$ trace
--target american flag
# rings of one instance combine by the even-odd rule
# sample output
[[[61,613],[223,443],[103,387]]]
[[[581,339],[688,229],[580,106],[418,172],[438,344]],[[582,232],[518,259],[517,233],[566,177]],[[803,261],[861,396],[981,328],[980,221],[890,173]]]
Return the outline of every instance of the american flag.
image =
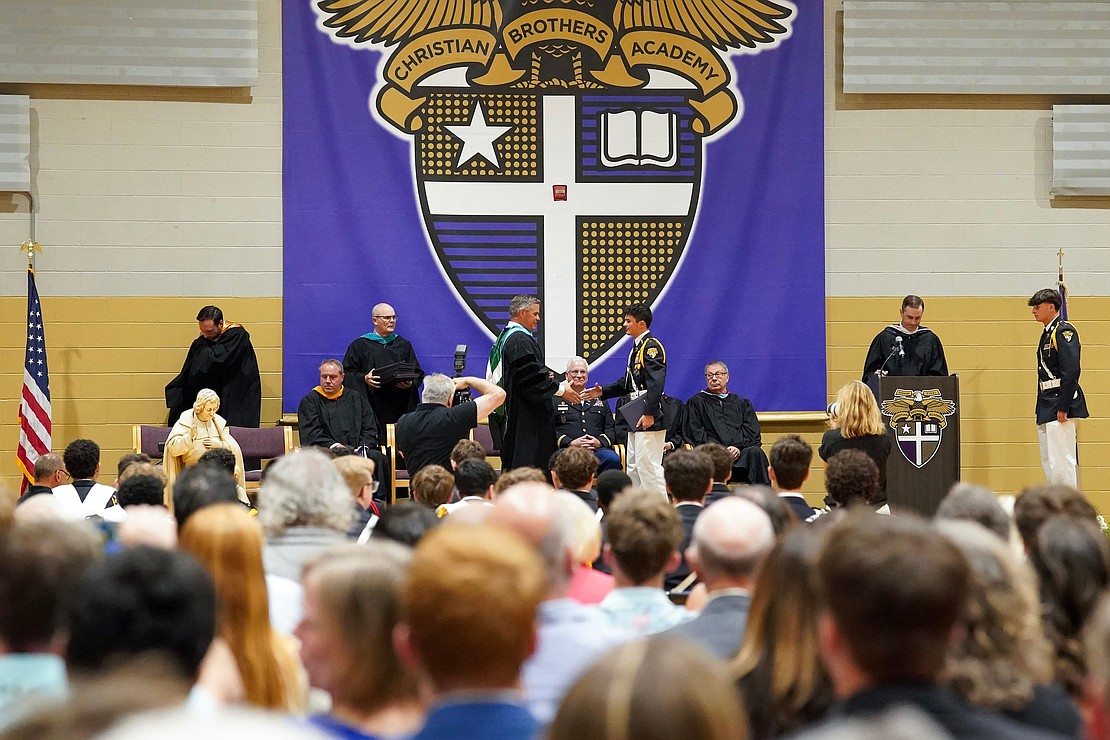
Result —
[[[20,409],[20,440],[16,458],[25,476],[24,489],[27,483],[34,480],[33,467],[38,457],[50,451],[52,440],[52,429],[49,381],[40,299],[35,283],[34,270],[28,267],[28,296],[26,353],[24,379]]]

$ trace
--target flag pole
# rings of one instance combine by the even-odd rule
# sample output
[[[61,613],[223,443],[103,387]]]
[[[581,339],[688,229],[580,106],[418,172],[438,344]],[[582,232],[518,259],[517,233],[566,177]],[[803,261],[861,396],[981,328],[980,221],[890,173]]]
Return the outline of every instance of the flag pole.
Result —
[[[1058,273],[1057,288],[1061,298],[1060,314],[1061,318],[1066,321],[1068,320],[1067,300],[1068,287],[1064,281],[1063,261],[1064,251],[1061,247],[1057,252],[1058,260]]]

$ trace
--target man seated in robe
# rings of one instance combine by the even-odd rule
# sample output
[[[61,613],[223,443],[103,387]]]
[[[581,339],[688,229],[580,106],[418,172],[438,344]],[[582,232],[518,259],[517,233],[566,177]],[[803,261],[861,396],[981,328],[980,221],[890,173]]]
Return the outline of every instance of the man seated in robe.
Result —
[[[375,478],[380,483],[388,479],[388,463],[379,448],[378,425],[372,408],[364,395],[345,388],[343,365],[338,359],[327,359],[319,367],[320,383],[301,400],[298,407],[298,424],[301,447],[321,447],[338,454],[359,454],[375,462]]]
[[[865,383],[874,374],[897,376],[945,376],[949,374],[942,344],[936,334],[921,324],[925,304],[919,296],[907,295],[903,300],[900,312],[900,321],[885,328],[873,339],[866,356],[862,379]]]
[[[756,413],[749,400],[728,391],[729,370],[723,362],[715,361],[708,364],[705,369],[707,387],[687,401],[684,411],[684,440],[694,446],[711,442],[725,446],[733,458],[733,469],[731,480],[733,484],[770,484],[767,469],[770,463],[761,448],[761,429]]]

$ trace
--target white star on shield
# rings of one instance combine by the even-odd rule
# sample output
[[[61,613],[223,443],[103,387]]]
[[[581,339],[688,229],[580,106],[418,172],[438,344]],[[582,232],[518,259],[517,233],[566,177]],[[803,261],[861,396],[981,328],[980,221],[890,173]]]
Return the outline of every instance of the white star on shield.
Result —
[[[463,142],[456,165],[456,170],[473,157],[480,156],[496,168],[501,169],[494,143],[514,127],[510,126],[488,126],[480,102],[476,102],[470,123],[466,126],[456,125],[450,125],[444,126],[448,131]]]

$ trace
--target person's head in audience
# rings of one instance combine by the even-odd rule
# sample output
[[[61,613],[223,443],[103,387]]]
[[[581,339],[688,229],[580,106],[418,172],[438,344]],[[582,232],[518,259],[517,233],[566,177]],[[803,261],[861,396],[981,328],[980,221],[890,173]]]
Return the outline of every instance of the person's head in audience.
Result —
[[[396,639],[401,658],[427,678],[435,694],[500,691],[518,688],[521,666],[535,647],[537,609],[548,589],[541,558],[520,537],[499,527],[484,525],[450,525],[435,528],[415,547],[413,559],[401,590],[402,616]]]
[[[509,488],[519,483],[530,482],[548,484],[548,479],[542,471],[534,467],[518,467],[503,472],[498,476],[494,486],[494,497],[496,498]]]
[[[148,454],[140,452],[134,453],[135,452],[122,455],[119,460],[117,466],[117,480],[122,477],[124,472],[131,464],[138,463],[153,463],[153,459]]]
[[[234,479],[223,470],[211,465],[194,465],[182,471],[175,481],[173,489],[173,511],[180,532],[190,516],[204,507],[218,503],[238,502],[238,496]]]
[[[961,638],[950,646],[943,678],[945,684],[971,704],[987,709],[1001,711],[1023,708],[1032,701],[1035,687],[1052,682],[1051,647],[1042,628],[1036,579],[1029,567],[1016,559],[1010,546],[979,523],[970,520],[942,519],[935,523],[941,534],[957,546],[968,562],[971,578],[970,594],[961,619]]]
[[[598,467],[598,460],[591,450],[583,447],[567,447],[559,452],[563,453],[556,460],[552,472],[558,479],[557,487],[570,491],[590,491],[593,486]]]
[[[1060,514],[1049,519],[1038,530],[1034,546],[1028,552],[1030,562],[1039,579],[1041,606],[1045,631],[1054,649],[1054,669],[1056,680],[1077,700],[1081,696],[1086,670],[1086,660],[1078,642],[1081,630],[1101,595],[1110,584],[1110,544],[1103,533],[1094,522]]]
[[[756,576],[747,622],[738,654],[731,664],[732,674],[737,677],[748,708],[755,737],[781,737],[823,717],[834,702],[832,683],[820,655],[818,628],[821,603],[816,566],[820,547],[831,528],[819,520],[815,525],[790,529],[769,551]]]
[[[789,528],[799,523],[792,509],[770,487],[759,485],[738,486],[732,495],[751,502],[763,510],[769,518],[776,536],[780,536]]]
[[[417,705],[417,687],[413,673],[400,662],[392,644],[392,635],[399,618],[399,591],[411,559],[410,550],[392,542],[372,540],[364,545],[348,545],[327,551],[305,565],[301,579],[304,589],[304,614],[294,633],[301,643],[301,657],[311,685],[329,693],[332,700],[332,713],[338,717],[362,717],[380,715],[392,708],[399,708],[405,716]]]
[[[589,567],[600,558],[601,542],[601,526],[595,512],[580,497],[564,492],[548,492],[548,495],[553,495],[567,511],[570,527],[570,539],[576,564]]]
[[[197,558],[214,582],[219,603],[218,633],[230,647],[243,682],[246,702],[264,708],[283,709],[288,706],[293,687],[286,687],[283,678],[291,673],[282,670],[274,645],[274,634],[271,626],[266,585],[262,562],[262,528],[247,509],[238,503],[222,503],[207,507],[191,516],[180,533],[179,548]]]
[[[83,522],[42,521],[17,525],[0,538],[0,630],[0,653],[61,653],[63,646],[62,632],[68,603],[72,596],[75,583],[84,571],[104,553],[93,529]]]
[[[828,497],[832,504],[840,508],[870,503],[878,493],[880,482],[879,470],[876,464],[867,454],[860,450],[846,449],[837,453],[830,458],[825,473],[825,486]]]
[[[453,474],[437,464],[429,464],[418,471],[412,478],[410,482],[413,501],[429,508],[434,509],[449,502],[454,490],[455,480]]]
[[[758,568],[775,542],[776,536],[769,518],[763,510],[752,502],[734,496],[724,498],[707,508],[695,521],[690,545],[686,551],[687,562],[710,593],[732,587],[751,590]]]
[[[204,452],[198,460],[198,464],[212,464],[225,470],[235,478],[237,483],[242,483],[238,479],[237,461],[235,455],[231,450],[224,448],[214,448]]]
[[[1030,487],[1023,490],[1014,502],[1014,522],[1027,552],[1034,546],[1038,530],[1049,518],[1058,515],[1065,515],[1094,522],[1097,518],[1097,512],[1080,491],[1068,485],[1048,483]]]
[[[163,506],[165,494],[163,481],[153,476],[147,475],[135,475],[127,478],[118,486],[117,499],[122,508],[139,505]]]
[[[691,450],[680,449],[672,452],[663,461],[664,477],[666,489],[675,502],[694,502],[701,503],[712,486],[713,478],[713,467],[712,460],[704,454]]]
[[[864,509],[850,512],[831,528],[817,561],[825,612],[820,619],[819,632],[823,657],[838,694],[843,698],[871,686],[898,683],[936,684],[946,664],[948,650],[964,610],[970,586],[969,566],[959,549],[926,522],[914,516],[874,516]]]
[[[156,478],[165,485],[165,472],[162,467],[151,462],[142,462],[140,461],[129,464],[118,478],[116,487],[132,477],[140,475],[151,476]]]
[[[552,477],[552,481],[556,487],[560,487],[560,484],[554,480],[554,472],[557,462],[565,450],[563,449],[557,449],[549,456],[547,464],[547,471]]]
[[[350,527],[354,512],[349,491],[331,459],[315,449],[300,449],[284,456],[272,466],[260,488],[259,518],[268,537],[273,537],[291,528],[304,527],[317,527],[345,533]]]
[[[719,484],[725,484],[731,479],[733,460],[731,454],[725,446],[712,442],[700,444],[693,451],[706,455],[711,461],[713,468],[713,482]]]
[[[872,391],[861,381],[850,381],[838,391],[834,405],[836,412],[831,420],[833,427],[840,430],[842,437],[847,438],[883,434],[885,430],[881,413]]]
[[[605,546],[605,558],[613,573],[616,587],[645,586],[662,586],[664,574],[674,569],[681,560],[677,549],[683,538],[683,530],[679,516],[671,505],[655,491],[632,489],[621,494],[614,503],[607,517],[608,541]]]
[[[195,682],[202,662],[214,637],[216,626],[216,596],[212,580],[193,557],[182,552],[142,546],[123,550],[90,566],[78,581],[71,602],[67,625],[69,638],[65,657],[70,676],[90,676],[150,655],[164,658],[175,676],[190,685]]]
[[[595,663],[568,691],[547,734],[548,740],[673,740],[745,740],[748,736],[743,708],[725,666],[691,643],[673,638],[657,637],[631,642],[612,650]]]
[[[389,540],[412,548],[426,533],[440,521],[435,512],[426,506],[411,502],[401,502],[387,509],[383,512],[373,530],[371,539],[375,541]]]
[[[88,439],[77,439],[70,443],[62,454],[66,469],[73,480],[96,480],[100,471],[100,449],[97,443]]]
[[[798,492],[808,478],[813,454],[812,447],[797,434],[782,436],[774,442],[770,450],[768,474],[773,488],[779,491]]]
[[[1083,644],[1088,662],[1088,672],[1081,705],[1085,722],[1086,736],[1090,740],[1110,740],[1110,593],[1101,597],[1100,601],[1085,627]]]
[[[450,455],[450,459],[452,466],[452,470],[456,470],[461,462],[466,459],[485,460],[486,454],[484,449],[481,444],[474,440],[468,439],[464,439],[457,442],[452,449]]]
[[[995,534],[1004,541],[1010,541],[1011,518],[999,503],[997,494],[986,488],[975,484],[958,482],[954,484],[940,504],[935,516],[936,520],[967,520],[976,522]]]
[[[533,547],[542,559],[548,584],[547,599],[553,599],[565,596],[570,579],[578,564],[573,541],[573,531],[570,510],[555,493],[537,486],[519,485],[505,492],[498,500],[497,505],[486,520],[486,524],[502,527],[513,532]]]
[[[373,460],[356,455],[348,455],[333,459],[332,463],[339,472],[356,504],[364,510],[370,509],[373,504],[373,497],[379,486],[374,479],[375,465]]]
[[[493,498],[493,486],[497,478],[496,474],[491,466],[484,460],[465,460],[459,466],[455,473],[455,484],[461,498],[474,497],[489,500]]]
[[[0,496],[0,537],[13,525],[22,525],[34,522],[55,521],[66,519],[64,507],[53,495],[41,495],[25,496],[18,501],[18,505],[6,496]]]
[[[66,482],[68,476],[63,459],[58,454],[50,452],[39,456],[35,462],[33,472],[34,484],[53,488]]]
[[[598,477],[595,484],[598,495],[599,508],[607,513],[616,497],[624,491],[632,487],[632,480],[625,472],[618,470],[610,470],[602,472]]]

